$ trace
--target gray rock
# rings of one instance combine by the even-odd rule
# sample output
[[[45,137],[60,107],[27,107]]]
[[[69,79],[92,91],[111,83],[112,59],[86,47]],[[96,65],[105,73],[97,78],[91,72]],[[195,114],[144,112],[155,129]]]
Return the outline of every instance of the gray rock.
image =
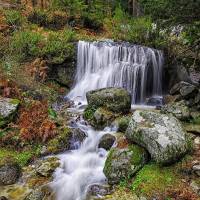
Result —
[[[194,192],[197,192],[195,193],[200,194],[200,188],[199,184],[197,184],[193,179],[190,184],[190,186]]]
[[[198,90],[196,86],[186,82],[181,81],[181,82],[178,83],[173,86],[170,91],[170,94],[174,95],[175,94],[179,94],[184,98],[189,99],[187,98],[191,98],[193,97],[197,94]]]
[[[19,165],[15,163],[11,164],[6,164],[0,167],[0,185],[10,185],[16,183],[19,177],[20,177],[21,171]]]
[[[136,145],[132,145],[127,148],[123,149],[115,148],[111,149],[111,150],[107,158],[105,163],[104,170],[103,170],[108,180],[109,185],[110,184],[116,184],[120,182],[120,181],[124,179],[129,178],[134,175],[137,171],[141,169],[147,161],[148,157],[148,154],[143,148]]]
[[[36,167],[36,171],[38,175],[45,177],[50,177],[53,173],[58,166],[59,168],[60,162],[59,164],[59,159],[55,157],[50,157],[45,160],[41,160],[35,165],[37,165]]]
[[[88,103],[88,106],[99,108],[100,107],[104,107],[111,111],[118,113],[125,113],[129,111],[131,107],[131,96],[125,89],[121,88],[103,88],[105,89],[100,89],[88,92],[86,95]]]
[[[111,194],[112,190],[110,186],[108,185],[101,185],[96,184],[89,186],[89,187],[87,191],[88,195],[91,196],[99,196],[97,197],[102,196],[100,197],[105,196]]]
[[[107,134],[103,135],[104,136],[100,139],[99,143],[98,148],[104,148],[105,150],[109,150],[113,145],[116,139],[115,136],[114,136],[110,134]]]
[[[0,127],[4,126],[11,121],[12,121],[13,118],[16,113],[17,109],[19,105],[20,101],[16,99],[5,98],[1,98],[0,96]]]
[[[191,146],[191,142],[184,131],[180,123],[176,118],[171,115],[159,114],[161,113],[150,111],[140,111],[135,111],[129,124],[129,126],[126,132],[126,137],[130,142],[134,142],[142,146],[147,149],[153,159],[157,162],[162,164],[166,164],[174,162],[178,160],[182,156],[187,153],[188,150]]]
[[[161,112],[167,114],[165,113],[170,113],[174,115],[177,118],[181,120],[186,120],[190,118],[190,112],[188,107],[184,101],[183,100],[181,101],[172,103],[164,105],[161,109]]]
[[[198,175],[199,177],[200,175],[200,165],[194,165],[192,169],[193,169],[194,173]]]
[[[45,196],[45,194],[41,189],[37,189],[33,191],[24,199],[27,200],[43,200]]]
[[[97,109],[94,113],[93,117],[92,122],[91,124],[96,128],[101,129],[105,128],[105,127],[110,125],[114,119],[114,113],[112,113],[112,112],[100,107],[100,108]]]

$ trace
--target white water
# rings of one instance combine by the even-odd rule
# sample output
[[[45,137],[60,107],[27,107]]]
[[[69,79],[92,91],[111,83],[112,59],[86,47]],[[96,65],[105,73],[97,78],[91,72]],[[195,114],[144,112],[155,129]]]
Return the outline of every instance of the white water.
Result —
[[[124,43],[120,44],[112,42],[95,42],[91,43],[89,42],[79,41],[78,45],[77,64],[77,69],[74,88],[70,92],[67,97],[73,100],[86,101],[86,92],[92,90],[100,88],[109,87],[123,87],[131,93],[132,97],[132,104],[138,103],[143,104],[146,102],[146,98],[151,97],[158,96],[162,96],[162,78],[163,56],[162,52],[157,50],[141,46],[135,45],[131,45],[128,43]]]
[[[78,45],[77,68],[76,79],[74,87],[68,95],[67,97],[75,102],[86,101],[86,92],[94,89],[108,87],[122,87],[128,90],[132,96],[133,104],[137,103],[144,104],[147,97],[153,97],[162,95],[162,73],[163,57],[162,52],[145,47],[127,44],[118,44],[111,42],[94,42],[92,43],[80,41]],[[106,184],[106,178],[103,172],[104,165],[107,154],[105,150],[98,148],[99,141],[102,136],[107,133],[113,134],[116,132],[108,128],[104,131],[96,131],[91,127],[86,125],[82,119],[79,119],[76,125],[87,134],[87,137],[78,150],[69,151],[59,156],[61,162],[61,166],[56,171],[54,175],[54,181],[50,184],[56,195],[56,200],[86,200],[87,190],[90,185],[97,184]],[[69,110],[69,112],[77,112],[77,108]]]
[[[67,152],[63,154],[59,155],[61,161],[61,165],[54,174],[54,180],[51,184],[51,186],[55,192],[56,196],[56,200],[84,200],[87,194],[87,190],[90,185],[97,184],[106,184],[106,178],[103,172],[103,169],[107,153],[104,149],[99,149],[98,146],[100,138],[105,134],[110,132],[111,134],[115,132],[107,128],[105,131],[96,131],[91,127],[85,125],[84,121],[80,120],[76,125],[87,134],[87,138],[85,140],[81,145],[79,149]]]

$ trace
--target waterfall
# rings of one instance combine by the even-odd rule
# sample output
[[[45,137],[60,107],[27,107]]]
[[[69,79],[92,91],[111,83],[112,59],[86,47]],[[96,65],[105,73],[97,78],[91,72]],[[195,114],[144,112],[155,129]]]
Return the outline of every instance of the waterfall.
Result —
[[[68,98],[74,100],[78,99],[83,102],[86,98],[86,92],[96,89],[100,88],[111,87],[122,87],[129,91],[132,96],[132,104],[145,104],[147,99],[151,97],[162,96],[162,75],[163,59],[163,55],[162,51],[157,50],[137,45],[133,45],[128,43],[102,42],[91,42],[79,41],[78,45],[77,62],[77,68],[74,87],[68,95]]]

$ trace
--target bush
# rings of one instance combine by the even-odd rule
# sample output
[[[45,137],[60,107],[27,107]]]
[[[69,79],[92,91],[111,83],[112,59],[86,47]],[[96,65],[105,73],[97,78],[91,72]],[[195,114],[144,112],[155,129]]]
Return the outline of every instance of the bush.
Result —
[[[22,31],[18,32],[15,32],[12,38],[11,45],[11,50],[16,56],[16,52],[19,56],[20,54],[20,59],[25,59],[28,57],[33,57],[40,56],[41,54],[41,48],[43,47],[44,43],[44,38],[41,34],[37,32],[27,31]]]
[[[75,39],[75,33],[69,29],[65,29],[64,31],[60,32],[51,32],[48,37],[48,39],[42,51],[43,55],[51,62],[55,64],[63,63],[67,58],[71,57],[74,52],[73,44],[69,43]]]
[[[6,21],[9,26],[18,27],[22,24],[22,17],[19,11],[13,10],[5,10],[4,13],[6,20]]]

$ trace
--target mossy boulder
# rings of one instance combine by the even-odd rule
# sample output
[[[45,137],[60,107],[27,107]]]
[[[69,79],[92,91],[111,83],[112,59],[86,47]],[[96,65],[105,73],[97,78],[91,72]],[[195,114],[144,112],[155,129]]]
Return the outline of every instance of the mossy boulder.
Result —
[[[20,101],[16,99],[4,98],[0,97],[0,128],[5,126],[7,124],[12,121],[17,111],[18,107],[20,103]]]
[[[131,116],[124,116],[122,117],[117,119],[116,122],[118,129],[119,133],[120,132],[126,133],[125,132],[128,127],[129,123],[131,119]]]
[[[61,129],[59,134],[53,139],[49,141],[45,149],[42,153],[44,155],[46,155],[54,153],[59,153],[68,150],[76,149],[78,145],[80,145],[84,140],[87,136],[83,131],[77,128],[75,128],[71,129],[66,127]]]
[[[179,121],[175,117],[171,115],[161,114],[159,112],[151,111],[145,111],[137,110],[133,114],[127,130],[126,132],[126,136],[128,140],[142,146],[147,149],[153,159],[157,162],[163,164],[168,164],[177,161],[181,157],[188,152],[191,147],[191,141]]]
[[[104,168],[104,172],[109,184],[116,184],[125,179],[127,179],[136,174],[136,172],[142,168],[147,161],[148,157],[148,154],[143,148],[136,145],[132,145],[128,147],[123,149],[115,148],[111,149],[111,150],[106,160]]]
[[[103,107],[110,111],[117,113],[128,113],[131,107],[131,96],[125,89],[121,88],[102,88],[104,89],[100,89],[87,92],[86,97],[88,102],[88,106],[97,108],[102,107]]]

